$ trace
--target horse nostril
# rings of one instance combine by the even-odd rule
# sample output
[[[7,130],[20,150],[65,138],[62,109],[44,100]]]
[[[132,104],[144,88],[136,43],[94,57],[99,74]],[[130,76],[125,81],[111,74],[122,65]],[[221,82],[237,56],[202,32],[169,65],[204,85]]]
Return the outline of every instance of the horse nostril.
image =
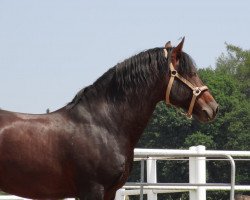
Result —
[[[217,114],[219,110],[219,106],[217,106],[215,110],[215,114]]]
[[[217,114],[219,110],[219,105],[215,102],[211,102],[208,104],[210,108],[212,113],[210,114],[212,114],[211,117],[211,118],[215,118],[215,117]]]

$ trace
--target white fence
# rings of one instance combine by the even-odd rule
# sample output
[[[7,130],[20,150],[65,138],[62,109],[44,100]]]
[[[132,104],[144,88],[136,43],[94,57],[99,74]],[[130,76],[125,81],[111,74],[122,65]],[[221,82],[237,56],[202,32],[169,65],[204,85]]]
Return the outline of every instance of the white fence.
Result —
[[[222,151],[206,150],[204,146],[195,146],[197,147],[192,147],[188,150],[152,149],[135,149],[135,160],[141,161],[142,165],[142,172],[144,171],[144,160],[146,160],[147,166],[147,182],[145,183],[143,179],[144,175],[143,172],[141,175],[142,180],[141,183],[127,183],[122,189],[118,191],[116,196],[116,200],[125,200],[125,196],[136,195],[140,195],[140,200],[144,199],[143,198],[143,194],[147,194],[148,200],[157,200],[157,193],[189,192],[190,200],[206,200],[206,191],[211,190],[230,190],[230,200],[234,200],[235,190],[241,190],[243,191],[250,190],[250,185],[235,185],[235,174],[236,168],[234,158],[239,157],[246,157],[250,158],[250,151]],[[157,167],[156,160],[166,160],[174,158],[189,158],[189,183],[167,184],[169,183],[157,183]],[[213,184],[206,183],[206,157],[219,158],[224,158],[225,161],[230,162],[231,166],[231,174],[228,175],[231,176],[231,181],[227,184],[223,184],[219,183]]]

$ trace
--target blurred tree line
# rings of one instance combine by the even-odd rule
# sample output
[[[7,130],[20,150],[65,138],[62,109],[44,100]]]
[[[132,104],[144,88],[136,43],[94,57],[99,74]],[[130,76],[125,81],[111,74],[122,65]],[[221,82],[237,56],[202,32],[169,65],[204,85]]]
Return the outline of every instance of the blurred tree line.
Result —
[[[245,50],[234,45],[226,44],[227,52],[218,58],[215,69],[211,68],[199,69],[198,73],[202,80],[209,88],[211,92],[220,106],[219,113],[216,120],[208,124],[202,124],[194,120],[190,120],[181,114],[180,110],[167,106],[163,103],[158,104],[150,123],[146,129],[137,147],[144,148],[183,149],[188,149],[190,146],[205,145],[207,149],[220,150],[250,150],[250,80],[250,50]],[[158,182],[162,182],[171,183],[169,182],[181,183],[188,182],[188,161],[158,161]],[[207,161],[207,183],[230,183],[230,163],[223,161]],[[250,162],[237,161],[236,164],[237,169],[236,180],[236,184],[250,184]],[[229,200],[229,192],[220,192],[207,192],[207,199],[212,200]],[[184,200],[188,199],[188,193],[178,193],[180,194],[159,195],[160,199],[175,200],[182,198]],[[140,169],[139,165],[135,164],[134,168],[129,181],[140,181]]]

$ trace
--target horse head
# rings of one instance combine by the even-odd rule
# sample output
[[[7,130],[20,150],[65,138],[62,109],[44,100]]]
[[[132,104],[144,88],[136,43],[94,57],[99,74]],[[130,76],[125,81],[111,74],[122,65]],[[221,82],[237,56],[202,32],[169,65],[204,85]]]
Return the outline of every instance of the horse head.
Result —
[[[184,109],[187,113],[186,115],[191,118],[193,116],[198,120],[202,122],[208,122],[214,119],[218,111],[218,105],[217,103],[211,94],[207,86],[204,85],[202,81],[199,77],[196,70],[195,65],[193,61],[188,54],[184,53],[182,50],[184,42],[184,37],[181,42],[176,47],[172,47],[170,42],[166,43],[164,50],[165,56],[168,60],[169,72],[167,76],[166,101],[167,104],[171,104],[177,107]]]

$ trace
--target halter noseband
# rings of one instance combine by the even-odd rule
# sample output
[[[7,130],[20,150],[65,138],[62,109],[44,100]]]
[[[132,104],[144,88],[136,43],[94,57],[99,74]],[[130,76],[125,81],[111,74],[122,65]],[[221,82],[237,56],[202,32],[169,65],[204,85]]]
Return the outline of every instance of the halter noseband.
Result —
[[[188,111],[186,115],[188,118],[192,118],[192,114],[195,102],[197,97],[204,91],[208,90],[208,88],[207,86],[203,86],[199,87],[195,86],[189,81],[180,75],[175,69],[170,59],[171,59],[169,56],[169,63],[170,75],[170,79],[167,87],[166,94],[166,102],[168,105],[172,104],[170,102],[170,94],[173,84],[175,78],[177,78],[186,85],[193,91],[193,95],[190,103]],[[168,53],[166,49],[164,49],[164,53],[166,58],[168,58]]]

